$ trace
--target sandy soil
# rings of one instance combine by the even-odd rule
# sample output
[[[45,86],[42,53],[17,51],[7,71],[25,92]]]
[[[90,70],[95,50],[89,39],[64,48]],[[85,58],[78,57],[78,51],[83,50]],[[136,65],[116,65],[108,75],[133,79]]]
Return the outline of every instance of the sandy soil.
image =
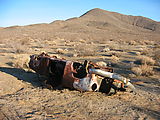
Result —
[[[139,22],[135,23],[139,18],[132,16],[127,16],[98,9],[91,10],[82,16],[77,18],[73,18],[65,21],[55,21],[49,24],[41,24],[25,26],[15,26],[7,28],[1,28],[0,33],[0,119],[5,120],[50,120],[54,119],[61,120],[116,120],[156,120],[160,119],[160,63],[159,59],[160,57],[160,46],[159,23],[143,17],[143,25]],[[82,93],[78,91],[66,89],[58,90],[51,90],[47,89],[43,82],[47,78],[39,76],[28,68],[28,62],[30,54],[38,54],[42,51],[46,51],[51,55],[56,55],[65,59],[83,62],[86,59],[94,62],[103,61],[112,66],[115,72],[130,78],[135,85],[136,89],[135,93],[130,92],[130,89],[126,92],[120,92],[111,96],[97,92],[86,92]],[[139,67],[140,65],[135,62],[139,56],[147,56],[154,59],[155,63],[147,66],[154,68],[149,75],[135,75],[131,69],[133,67]],[[156,30],[152,28],[151,23],[157,25]]]

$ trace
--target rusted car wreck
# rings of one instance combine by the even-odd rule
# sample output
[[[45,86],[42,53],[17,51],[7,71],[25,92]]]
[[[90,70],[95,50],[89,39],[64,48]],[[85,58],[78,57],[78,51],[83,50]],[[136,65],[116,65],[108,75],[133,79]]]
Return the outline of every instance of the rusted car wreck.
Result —
[[[75,89],[81,91],[93,91],[102,92],[108,94],[115,93],[118,91],[125,91],[127,87],[129,87],[133,90],[135,89],[133,85],[130,82],[130,80],[124,77],[113,72],[113,69],[109,67],[105,67],[99,66],[96,64],[85,60],[83,64],[78,62],[69,61],[64,59],[57,58],[56,56],[49,56],[47,53],[43,53],[39,55],[34,55],[30,56],[29,67],[37,73],[48,77],[46,84],[50,85],[54,88],[58,86],[65,87],[63,88]]]

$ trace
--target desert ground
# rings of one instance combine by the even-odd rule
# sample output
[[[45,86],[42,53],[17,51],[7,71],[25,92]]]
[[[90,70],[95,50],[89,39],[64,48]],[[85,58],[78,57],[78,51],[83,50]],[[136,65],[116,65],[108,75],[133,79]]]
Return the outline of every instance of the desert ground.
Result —
[[[60,120],[156,120],[160,119],[160,23],[144,17],[138,16],[129,16],[96,8],[91,10],[79,17],[72,18],[67,20],[63,20],[53,21],[52,23],[36,24],[25,26],[0,27],[0,119],[5,120],[51,120],[55,119]],[[52,90],[47,88],[44,83],[47,78],[38,75],[28,67],[29,56],[33,54],[39,54],[44,51],[51,55],[53,55],[70,60],[82,62],[85,60],[89,60],[95,62],[99,62],[103,61],[114,69],[114,72],[130,78],[136,89],[135,93],[128,90],[125,92],[118,92],[117,94],[109,96],[103,93],[97,92],[80,92],[76,90],[70,90],[66,88],[59,90]]]

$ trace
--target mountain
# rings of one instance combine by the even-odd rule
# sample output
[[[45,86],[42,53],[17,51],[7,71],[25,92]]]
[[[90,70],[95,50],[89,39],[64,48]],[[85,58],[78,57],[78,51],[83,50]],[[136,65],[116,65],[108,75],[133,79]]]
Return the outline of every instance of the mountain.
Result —
[[[97,8],[93,9],[87,12],[81,16],[82,18],[95,19],[93,20],[103,21],[113,25],[118,26],[125,27],[123,26],[131,25],[143,28],[144,29],[146,29],[157,32],[160,32],[160,22],[157,22],[148,18],[143,17],[139,16],[124,15],[119,13],[113,12],[111,12]]]
[[[79,17],[76,17],[65,20],[60,20],[54,21],[48,24],[34,24],[26,26],[13,26],[4,28],[0,28],[0,39],[2,35],[2,38],[9,36],[14,37],[14,36],[18,37],[24,34],[26,34],[32,37],[37,38],[48,39],[56,37],[62,38],[68,40],[74,40],[85,39],[89,40],[91,39],[94,41],[100,40],[100,41],[113,39],[114,40],[128,41],[135,40],[139,41],[139,39],[143,40],[154,41],[159,41],[160,35],[159,37],[160,29],[160,22],[157,22],[148,18],[137,16],[126,15],[114,12],[112,12],[104,10],[97,8],[90,10],[84,14]]]
[[[65,20],[57,20],[50,23],[49,25],[53,25],[57,27],[62,28],[60,27],[67,29],[67,28],[74,29],[74,30],[77,29],[77,30],[82,28],[87,29],[89,29],[85,27],[93,27],[101,29],[107,29],[105,30],[112,29],[126,30],[131,31],[144,31],[144,30],[156,32],[160,33],[160,22],[155,21],[151,19],[140,16],[136,16],[120,14],[121,13],[112,12],[97,8],[90,10],[79,17],[71,18],[64,21]],[[30,25],[28,25],[33,27],[38,25],[42,26],[42,24],[34,24]],[[19,26],[12,26],[10,27],[6,27],[9,28],[16,28]],[[48,28],[48,24],[44,24],[43,23],[44,27],[46,25]],[[1,27],[0,29],[2,29]]]

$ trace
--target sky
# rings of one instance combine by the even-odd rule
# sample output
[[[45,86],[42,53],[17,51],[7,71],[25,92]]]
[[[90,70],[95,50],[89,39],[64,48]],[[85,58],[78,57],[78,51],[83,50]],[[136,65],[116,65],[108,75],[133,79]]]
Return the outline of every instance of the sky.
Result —
[[[17,25],[21,25],[19,26],[25,25],[43,23],[48,23],[52,22],[56,20],[65,20],[74,17],[78,17],[90,10],[94,8],[100,8],[106,10],[120,13],[128,15],[141,16],[147,17],[156,21],[160,21],[160,0],[0,0],[0,27],[5,27]]]

